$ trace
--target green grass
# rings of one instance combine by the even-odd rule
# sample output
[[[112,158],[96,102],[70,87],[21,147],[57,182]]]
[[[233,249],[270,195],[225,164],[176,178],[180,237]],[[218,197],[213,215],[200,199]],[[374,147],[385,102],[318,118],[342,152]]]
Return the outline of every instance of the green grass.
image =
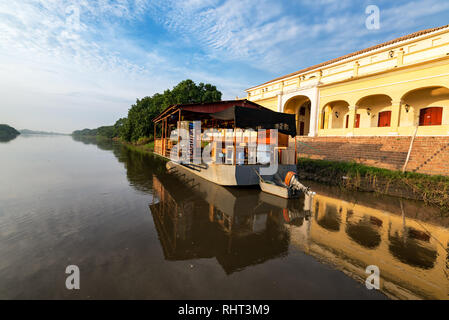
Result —
[[[146,149],[152,152],[154,151],[154,143],[155,145],[154,141],[152,141],[148,143],[143,146]]]
[[[402,173],[401,171],[397,171],[374,167],[368,166],[354,162],[331,161],[325,160],[319,160],[304,158],[300,158],[298,161],[298,168],[306,169],[314,171],[319,170],[323,170],[332,174],[339,174],[343,173],[350,176],[354,175],[367,176],[373,175],[386,178],[397,179],[406,178],[416,180],[423,180],[435,182],[444,182],[449,183],[449,177],[434,175],[434,176],[411,172]]]
[[[154,153],[154,141],[149,142],[145,144],[139,145],[138,144],[125,142],[121,140],[116,140],[120,142],[128,148],[135,151],[142,153]]]
[[[389,186],[395,186],[401,188],[406,188],[411,190],[427,203],[436,205],[445,211],[449,211],[449,177],[435,175],[434,176],[417,173],[396,171],[363,165],[353,162],[346,162],[310,159],[301,157],[298,161],[298,170],[324,177],[346,188],[359,188],[361,180],[367,181],[375,187],[380,185],[386,186],[384,190],[375,188],[376,192],[383,193],[388,193]],[[344,175],[347,179],[345,184],[342,183]],[[379,184],[379,180],[384,183]]]

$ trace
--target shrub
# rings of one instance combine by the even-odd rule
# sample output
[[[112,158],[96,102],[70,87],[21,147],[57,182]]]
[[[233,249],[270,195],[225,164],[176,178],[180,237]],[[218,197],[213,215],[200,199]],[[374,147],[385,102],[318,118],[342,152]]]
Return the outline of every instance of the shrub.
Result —
[[[152,140],[153,142],[153,138],[152,136],[150,137],[140,137],[135,143],[135,145],[145,145],[151,142]]]

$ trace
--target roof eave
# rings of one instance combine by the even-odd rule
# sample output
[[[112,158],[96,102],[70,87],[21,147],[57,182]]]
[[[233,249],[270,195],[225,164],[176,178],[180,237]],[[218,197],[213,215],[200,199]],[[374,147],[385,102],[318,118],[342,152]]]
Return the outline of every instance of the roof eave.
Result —
[[[295,72],[288,74],[284,76],[278,77],[271,80],[262,84],[245,89],[245,92],[252,90],[271,84],[278,82],[283,81],[288,78],[294,77],[302,74],[315,72],[325,67],[327,68],[332,66],[338,64],[344,63],[348,61],[357,59],[361,57],[361,56],[365,56],[377,51],[382,51],[389,48],[402,46],[406,42],[411,42],[411,41],[421,37],[427,37],[435,33],[443,32],[444,29],[448,29],[449,25],[445,25],[440,27],[422,30],[382,43],[381,44],[364,49],[333,59],[327,61],[316,65],[309,68],[305,68]]]

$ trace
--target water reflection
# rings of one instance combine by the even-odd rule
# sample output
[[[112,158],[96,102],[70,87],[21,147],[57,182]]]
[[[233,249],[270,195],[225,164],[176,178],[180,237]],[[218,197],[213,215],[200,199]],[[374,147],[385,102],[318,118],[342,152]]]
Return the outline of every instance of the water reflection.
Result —
[[[336,205],[328,203],[321,207],[322,209],[324,206],[324,210],[320,211],[320,205],[316,207],[317,209],[315,212],[315,218],[318,224],[322,227],[330,231],[334,232],[338,232],[340,229],[341,220],[340,222],[341,206],[338,210]]]
[[[322,257],[328,262],[358,278],[365,278],[365,267],[372,264],[379,266],[382,280],[381,285],[383,291],[392,297],[399,298],[430,298],[449,299],[449,290],[447,256],[449,233],[449,229],[430,223],[426,223],[418,219],[410,218],[409,215],[416,215],[422,209],[417,203],[415,208],[410,208],[411,214],[407,214],[399,200],[391,198],[383,198],[384,208],[380,209],[363,200],[366,194],[350,201],[341,197],[336,197],[339,193],[333,194],[333,190],[324,188],[314,197],[315,217],[315,223],[312,220],[306,246],[303,238],[297,245],[311,254]]]
[[[167,260],[179,260],[215,257],[224,270],[228,274],[241,270],[248,266],[261,263],[267,260],[287,255],[290,240],[289,233],[283,226],[281,213],[278,208],[266,203],[260,203],[257,190],[240,191],[236,193],[231,190],[194,177],[185,175],[181,178],[187,184],[181,185],[170,176],[153,177],[153,188],[157,197],[150,207],[165,256]]]
[[[0,143],[7,143],[17,138],[17,136],[7,136],[9,137],[0,136]]]
[[[406,231],[401,233],[397,230],[388,236],[389,244],[389,250],[395,258],[409,265],[418,267],[424,269],[430,269],[434,267],[438,254],[436,244],[430,244],[430,236],[422,231],[409,227],[405,227]]]
[[[381,242],[381,232],[380,228],[382,227],[383,221],[373,216],[368,215],[364,215],[360,217],[357,217],[352,210],[348,210],[347,216],[346,227],[346,232],[350,238],[362,246],[366,248],[373,249],[379,246]]]
[[[69,137],[22,137],[2,146],[7,156],[2,158],[2,176],[15,184],[11,186],[1,185],[0,244],[0,297],[15,298],[131,298],[229,299],[368,298],[383,298],[379,293],[366,290],[363,284],[367,265],[378,265],[381,272],[381,290],[391,298],[448,298],[449,284],[449,218],[439,218],[437,213],[417,202],[405,201],[358,192],[347,193],[319,184],[308,183],[317,195],[290,201],[260,192],[258,188],[224,188],[187,174],[167,171],[161,158],[140,153],[108,140],[84,139],[77,144]],[[83,271],[83,290],[77,293],[69,292],[62,285],[65,280],[64,270],[68,263],[77,263]]]
[[[313,197],[308,197],[298,200],[286,200],[260,192],[256,189],[241,189],[220,187],[183,171],[153,176],[154,201],[150,206],[166,259],[178,260],[215,257],[225,271],[229,274],[253,265],[290,254],[296,250],[300,250],[325,262],[361,281],[366,278],[365,267],[374,264],[380,267],[382,291],[392,298],[449,298],[448,265],[448,253],[449,229],[407,216],[397,199],[390,198],[382,199],[384,208],[378,209],[369,201],[364,201],[365,193],[350,202],[332,189],[323,186],[314,188],[319,192]],[[421,209],[418,204],[412,211],[409,202],[405,204],[413,216]]]

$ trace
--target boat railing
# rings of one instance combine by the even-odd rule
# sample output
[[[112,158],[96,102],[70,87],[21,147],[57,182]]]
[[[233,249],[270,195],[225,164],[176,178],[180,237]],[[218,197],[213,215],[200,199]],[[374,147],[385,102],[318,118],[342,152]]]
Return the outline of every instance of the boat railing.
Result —
[[[278,145],[271,144],[268,136],[266,139],[259,139],[259,137],[247,137],[243,136],[237,137],[241,130],[226,129],[221,133],[215,135],[216,140],[201,143],[201,155],[204,149],[208,144],[212,144],[211,149],[211,157],[212,163],[218,163],[228,165],[268,164],[272,159],[276,159],[278,163],[287,165],[296,163],[296,147],[294,138],[284,137],[278,140]],[[169,158],[171,149],[176,147],[177,142],[166,138],[155,138],[154,152]],[[193,153],[192,146],[189,147],[189,159],[193,159]],[[259,144],[250,143],[257,141]]]
[[[175,143],[171,140],[166,138],[157,138],[155,139],[154,140],[154,152],[160,155],[168,157],[170,156],[171,149],[172,149]]]

